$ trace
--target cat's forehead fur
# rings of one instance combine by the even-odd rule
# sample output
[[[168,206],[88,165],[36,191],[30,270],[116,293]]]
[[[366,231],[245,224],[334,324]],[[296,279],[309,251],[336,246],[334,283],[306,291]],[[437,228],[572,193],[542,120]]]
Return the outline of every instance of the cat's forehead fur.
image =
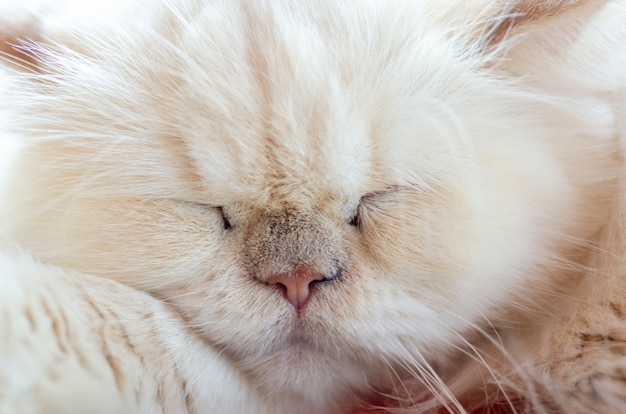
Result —
[[[402,40],[409,42],[416,39],[401,39],[397,44],[389,43],[387,53],[396,52],[399,56],[371,56],[372,39],[358,39],[358,36],[382,36],[379,18],[348,13],[346,19],[363,19],[361,33],[349,33],[337,22],[325,21],[324,11],[294,10],[290,20],[277,15],[270,4],[245,2],[241,5],[212,8],[200,16],[202,30],[181,33],[181,52],[196,57],[183,76],[191,75],[193,82],[183,87],[185,102],[188,106],[189,88],[197,89],[198,103],[189,108],[190,118],[181,124],[198,172],[213,193],[266,200],[306,200],[315,197],[355,197],[369,188],[381,187],[405,177],[382,176],[381,165],[389,163],[376,140],[384,139],[388,122],[402,122],[402,104],[409,104],[410,95],[418,93],[405,80],[419,81],[414,74],[402,72],[397,66],[419,57],[413,52],[404,55]],[[224,175],[231,177],[230,189],[214,188],[225,182]],[[203,71],[200,84],[193,71]],[[242,193],[234,195],[233,186]]]
[[[128,128],[133,139],[167,141],[167,151],[180,155],[179,161],[184,160],[185,176],[197,185],[196,190],[206,190],[207,202],[220,204],[250,200],[264,203],[295,200],[355,200],[366,192],[398,184],[424,184],[451,173],[442,163],[458,163],[463,156],[458,145],[445,135],[455,135],[441,119],[448,117],[446,100],[480,99],[480,78],[469,84],[464,78],[471,74],[446,41],[446,31],[436,27],[427,6],[404,3],[391,7],[372,2],[361,8],[338,7],[327,4],[277,4],[268,2],[213,2],[200,4],[189,3],[175,19],[167,14],[157,33],[139,26],[130,38],[110,38],[110,49],[121,50],[111,60],[107,46],[95,55],[96,62],[102,58],[102,67],[83,71],[87,77],[71,87],[88,88],[95,100],[80,103],[89,106],[85,112],[99,111],[100,124],[107,128],[112,121]],[[408,21],[406,9],[423,8],[423,22]],[[390,26],[403,35],[388,36]],[[102,75],[110,79],[103,86],[98,80]],[[112,104],[122,107],[111,112]],[[91,124],[91,131],[102,127]],[[410,23],[412,30],[401,29]],[[425,70],[412,70],[421,65]]]

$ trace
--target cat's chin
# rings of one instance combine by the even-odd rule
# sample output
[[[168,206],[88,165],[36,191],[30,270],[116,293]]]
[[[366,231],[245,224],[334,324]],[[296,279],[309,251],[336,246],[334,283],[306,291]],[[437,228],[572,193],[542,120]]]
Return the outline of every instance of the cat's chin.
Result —
[[[305,334],[301,330],[295,329],[294,331],[274,345],[268,347],[263,351],[243,358],[244,363],[250,372],[263,372],[267,370],[276,371],[285,371],[280,377],[299,376],[306,376],[320,369],[324,370],[325,365],[332,367],[339,364],[343,365],[343,358],[338,357],[336,352],[325,349],[314,341],[311,337]]]
[[[368,389],[368,382],[361,366],[353,361],[338,359],[318,347],[311,341],[302,336],[294,335],[283,346],[266,354],[246,358],[242,363],[244,371],[255,378],[255,383],[259,384],[264,393],[268,398],[288,405],[292,408],[296,406],[301,406],[303,412],[327,412],[329,406],[335,406],[339,409],[340,403],[352,400],[356,396],[362,394]],[[319,406],[319,410],[314,409]]]
[[[336,412],[340,412],[345,408],[338,405],[353,400],[354,396],[366,393],[369,388],[368,374],[364,372],[363,365],[350,356],[350,350],[344,349],[346,344],[333,346],[327,341],[328,333],[312,329],[307,324],[306,310],[302,315],[292,314],[288,321],[289,328],[278,330],[266,337],[265,341],[257,342],[252,353],[250,347],[241,353],[232,355],[236,364],[247,377],[252,379],[266,397],[276,403],[288,407],[287,412],[328,413],[328,406],[336,406]]]

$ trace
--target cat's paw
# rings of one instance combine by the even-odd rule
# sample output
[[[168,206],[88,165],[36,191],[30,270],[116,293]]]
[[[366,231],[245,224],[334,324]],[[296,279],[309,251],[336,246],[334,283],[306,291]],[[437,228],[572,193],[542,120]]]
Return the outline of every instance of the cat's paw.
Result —
[[[626,404],[626,328],[605,333],[583,333],[579,335],[580,339],[579,353],[554,369],[554,373],[563,380],[564,388],[561,397],[564,412],[586,414],[594,413],[615,414],[622,413]]]

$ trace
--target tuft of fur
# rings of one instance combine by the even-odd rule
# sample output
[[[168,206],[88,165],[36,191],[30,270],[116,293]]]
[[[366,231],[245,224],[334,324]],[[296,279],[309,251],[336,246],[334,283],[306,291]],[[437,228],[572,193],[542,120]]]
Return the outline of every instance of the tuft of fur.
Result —
[[[156,412],[342,413],[359,406],[414,413],[451,412],[618,413],[626,396],[626,284],[624,258],[624,111],[626,107],[626,5],[623,1],[373,0],[316,1],[134,0],[95,10],[62,8],[0,23],[0,41],[7,64],[0,106],[0,136],[19,140],[20,147],[7,172],[0,199],[2,326],[0,372],[0,408],[25,413],[58,407],[56,412]],[[283,296],[286,288],[269,282],[276,275],[320,274],[325,279],[311,284],[308,304],[297,312]]]

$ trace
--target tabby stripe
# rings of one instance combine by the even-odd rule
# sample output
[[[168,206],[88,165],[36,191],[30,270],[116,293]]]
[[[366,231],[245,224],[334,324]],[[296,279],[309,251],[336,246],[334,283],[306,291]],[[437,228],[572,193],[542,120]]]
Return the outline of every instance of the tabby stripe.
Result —
[[[193,398],[191,394],[188,389],[188,384],[186,380],[182,379],[182,386],[183,394],[185,397],[185,402],[186,410],[188,414],[196,414],[196,412],[194,406]]]
[[[106,361],[110,368],[115,380],[118,389],[122,394],[123,392],[122,384],[123,386],[124,377],[121,365],[117,359],[111,353],[105,333],[107,326],[106,322],[107,320],[103,312],[87,293],[85,293],[85,299],[86,301],[98,315],[102,323],[99,331],[100,335],[100,339],[102,346],[102,352]]]
[[[144,356],[140,353],[138,353],[135,345],[132,341],[130,336],[127,331],[125,326],[121,323],[119,323],[120,319],[118,315],[114,310],[109,308],[108,312],[114,321],[119,321],[116,325],[117,331],[128,351],[130,353],[138,359],[141,366],[141,370],[145,372],[148,370],[146,365]],[[142,387],[141,389],[142,384],[140,382],[135,389],[135,397],[137,402],[140,403],[141,399]]]
[[[62,353],[66,354],[68,353],[68,349],[61,339],[61,331],[60,331],[56,313],[52,311],[52,309],[46,299],[40,296],[40,302],[46,314],[51,320],[51,325],[57,345],[57,346]]]
[[[37,331],[37,326],[36,321],[32,313],[32,311],[31,307],[27,306],[24,312],[24,313],[27,318],[32,331]]]
[[[162,381],[158,382],[156,398],[162,413],[165,414],[165,402],[163,390],[163,386]]]

